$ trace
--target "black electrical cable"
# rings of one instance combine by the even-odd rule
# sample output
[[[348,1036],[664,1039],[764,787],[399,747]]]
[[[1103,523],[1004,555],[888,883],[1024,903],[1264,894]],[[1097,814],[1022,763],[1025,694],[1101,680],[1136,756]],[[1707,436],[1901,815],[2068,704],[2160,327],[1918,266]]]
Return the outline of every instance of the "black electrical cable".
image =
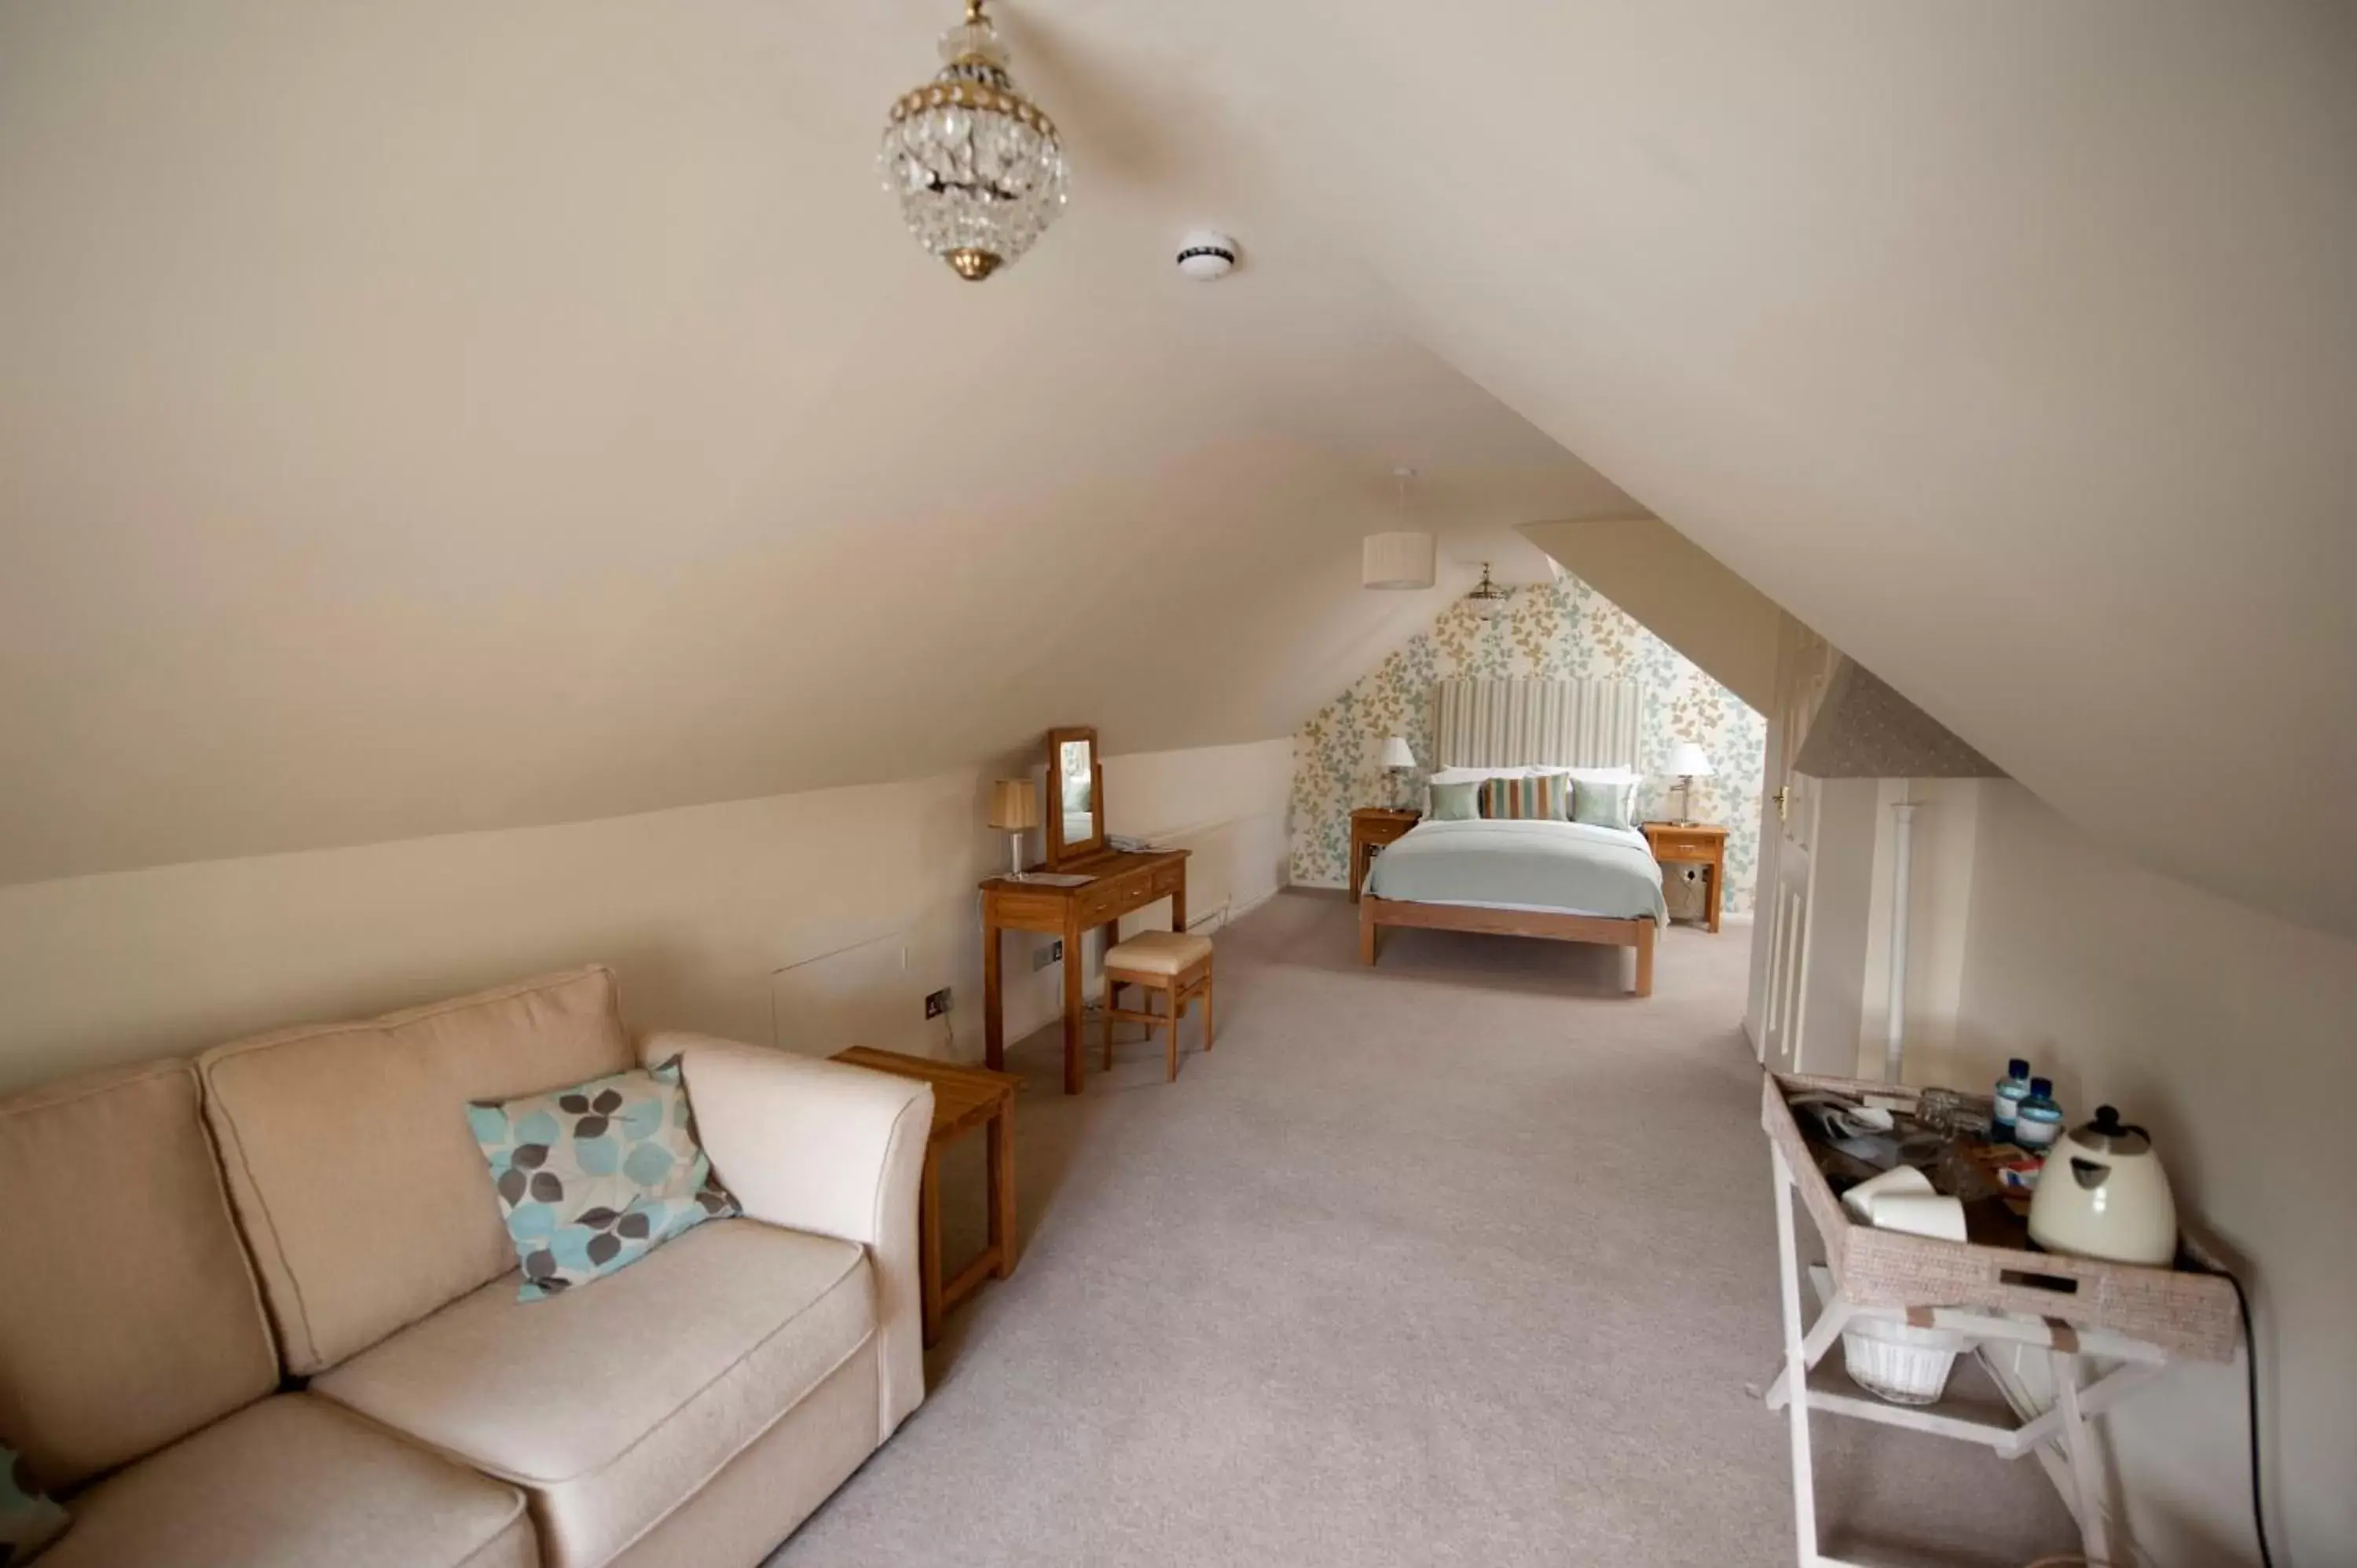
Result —
[[[2273,1560],[2267,1538],[2262,1474],[2258,1360],[2255,1322],[2245,1290],[2237,1274],[2222,1267],[2217,1271],[2229,1280],[2236,1294],[2243,1321],[2246,1352],[2247,1398],[2249,1430],[2251,1498],[2255,1529],[2263,1568],[2273,1568]]]

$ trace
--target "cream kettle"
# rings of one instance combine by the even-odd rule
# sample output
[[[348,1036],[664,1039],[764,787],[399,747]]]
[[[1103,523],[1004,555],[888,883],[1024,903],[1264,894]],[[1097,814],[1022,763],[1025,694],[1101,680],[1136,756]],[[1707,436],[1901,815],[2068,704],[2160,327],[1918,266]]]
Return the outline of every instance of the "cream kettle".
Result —
[[[2177,1220],[2167,1176],[2144,1128],[2122,1123],[2114,1106],[2099,1106],[2094,1120],[2062,1133],[2048,1155],[2029,1208],[2029,1228],[2032,1240],[2050,1251],[2138,1264],[2166,1265],[2174,1261]]]

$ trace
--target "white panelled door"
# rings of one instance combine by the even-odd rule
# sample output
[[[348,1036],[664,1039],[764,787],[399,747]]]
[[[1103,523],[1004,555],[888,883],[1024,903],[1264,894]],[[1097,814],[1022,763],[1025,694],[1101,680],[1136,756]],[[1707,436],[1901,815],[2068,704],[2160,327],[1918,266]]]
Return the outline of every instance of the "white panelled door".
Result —
[[[1765,854],[1755,915],[1752,1015],[1761,1023],[1753,1040],[1764,1065],[1776,1071],[1792,1071],[1801,1030],[1809,929],[1809,889],[1818,804],[1817,785],[1792,767],[1824,696],[1838,654],[1823,638],[1788,617],[1780,648],[1773,748],[1762,837]]]

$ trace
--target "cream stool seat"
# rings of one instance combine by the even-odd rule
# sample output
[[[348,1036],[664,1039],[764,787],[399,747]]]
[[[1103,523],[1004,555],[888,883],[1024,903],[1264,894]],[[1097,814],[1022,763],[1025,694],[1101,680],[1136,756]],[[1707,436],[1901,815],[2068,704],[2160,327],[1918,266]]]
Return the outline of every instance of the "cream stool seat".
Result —
[[[1166,1061],[1168,1079],[1176,1081],[1178,1056],[1178,1027],[1189,1004],[1200,998],[1203,1006],[1203,1048],[1207,1053],[1213,1045],[1213,945],[1208,938],[1181,933],[1149,931],[1119,942],[1105,952],[1103,964],[1106,983],[1103,1063],[1108,1070],[1112,1065],[1114,1027],[1118,1021],[1139,1022],[1149,1029],[1161,1025],[1168,1029]],[[1127,1010],[1119,1005],[1120,987],[1132,984],[1147,991],[1146,1010]],[[1165,1011],[1159,1015],[1151,1010],[1152,993],[1158,992],[1165,996]]]

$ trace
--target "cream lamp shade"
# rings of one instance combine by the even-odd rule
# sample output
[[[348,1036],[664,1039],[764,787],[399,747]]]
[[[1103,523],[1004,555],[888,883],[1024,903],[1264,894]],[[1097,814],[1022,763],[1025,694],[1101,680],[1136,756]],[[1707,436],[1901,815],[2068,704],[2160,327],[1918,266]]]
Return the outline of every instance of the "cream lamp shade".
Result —
[[[1683,777],[1709,777],[1715,775],[1715,768],[1708,755],[1695,742],[1683,741],[1676,745],[1663,771],[1668,775]]]
[[[1409,744],[1404,737],[1395,736],[1386,739],[1382,752],[1381,764],[1383,768],[1412,769],[1416,767],[1416,762]]]
[[[1028,879],[1022,865],[1025,832],[1042,825],[1039,788],[1031,779],[995,780],[991,794],[989,822],[992,827],[1009,832],[1009,879],[1018,881]]]
[[[1434,534],[1413,532],[1394,532],[1365,536],[1362,545],[1362,585],[1369,588],[1411,590],[1431,588],[1436,583],[1437,545]]]
[[[1038,828],[1041,823],[1038,788],[1031,779],[997,779],[992,791],[989,825],[999,830],[1019,832]]]

